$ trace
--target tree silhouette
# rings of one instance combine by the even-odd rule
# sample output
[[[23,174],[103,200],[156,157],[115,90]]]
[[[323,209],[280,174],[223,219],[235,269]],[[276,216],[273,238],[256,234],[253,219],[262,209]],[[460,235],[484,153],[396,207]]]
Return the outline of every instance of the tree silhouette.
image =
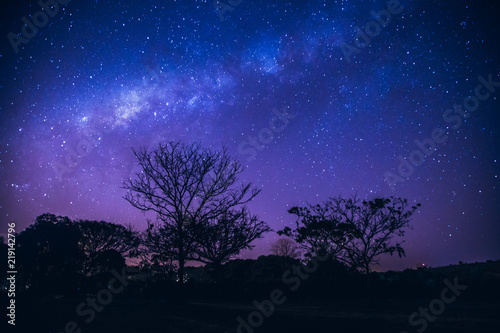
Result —
[[[57,216],[47,213],[37,217],[34,223],[21,232],[16,238],[17,254],[19,258],[19,270],[23,284],[30,285],[32,289],[40,288],[52,290],[63,290],[72,287],[72,284],[76,285],[77,279],[80,274],[84,258],[84,254],[78,243],[81,239],[80,232],[71,221],[68,217]]]
[[[287,227],[279,233],[293,237],[300,244],[311,251],[316,251],[320,248],[326,249],[333,259],[343,262],[353,269],[357,269],[364,273],[369,273],[372,265],[377,263],[378,256],[387,253],[392,255],[397,252],[400,257],[406,255],[402,246],[403,241],[393,241],[394,236],[402,237],[409,226],[410,219],[420,205],[409,206],[407,199],[397,198],[378,198],[371,201],[362,201],[355,196],[348,199],[339,196],[317,205],[309,205],[305,207],[294,207],[288,211],[298,216],[297,227],[294,231]]]
[[[238,162],[230,158],[225,147],[221,152],[203,148],[197,143],[187,145],[177,142],[170,142],[166,144],[160,144],[152,150],[142,149],[138,151],[133,150],[142,171],[137,173],[134,179],[130,178],[125,181],[123,187],[129,191],[124,198],[135,207],[143,211],[152,211],[163,224],[164,232],[174,243],[175,256],[179,266],[178,273],[180,277],[184,277],[184,268],[186,261],[193,258],[196,243],[192,238],[192,227],[201,221],[208,221],[219,218],[235,207],[245,204],[255,197],[260,191],[256,189],[251,189],[251,183],[239,186],[235,185],[238,179],[238,175],[243,171],[243,166]]]
[[[347,252],[345,246],[349,241],[353,239],[356,232],[355,227],[351,224],[340,219],[328,207],[328,203],[314,205],[309,204],[305,207],[293,207],[287,212],[297,216],[296,227],[293,231],[290,227],[285,227],[283,230],[276,232],[280,235],[284,235],[293,239],[305,250],[305,257],[313,257],[321,251],[325,251],[331,259],[341,262],[345,262],[347,257]]]
[[[102,221],[77,220],[75,225],[79,230],[81,234],[81,239],[79,243],[85,255],[84,271],[86,275],[91,275],[101,271],[108,271],[106,264],[103,268],[100,264],[106,262],[103,258],[108,258],[112,256],[116,257],[117,255],[134,257],[140,241],[139,234],[130,226],[125,226]],[[104,257],[103,256],[104,253],[108,253]]]
[[[166,228],[163,223],[159,222],[154,223],[148,220],[148,229],[142,233],[141,241],[141,245],[139,249],[139,255],[141,258],[141,265],[143,269],[148,275],[157,273],[163,276],[167,276],[178,267],[173,263],[176,258],[175,242],[175,238],[170,231],[170,228]]]
[[[216,218],[209,219],[196,225],[194,229],[194,238],[196,242],[195,253],[196,260],[211,265],[216,272],[216,276],[220,271],[221,265],[245,249],[253,249],[251,242],[258,238],[260,238],[262,234],[271,230],[265,222],[259,220],[257,216],[250,214],[245,207],[238,211],[229,211]]]
[[[377,264],[377,257],[382,254],[388,254],[392,255],[396,253],[400,256],[405,256],[405,252],[402,246],[404,240],[392,242],[394,236],[404,237],[406,227],[410,227],[410,219],[420,205],[419,203],[414,206],[409,205],[407,199],[397,198],[378,198],[371,201],[361,201],[356,198],[346,200],[346,199],[339,197],[332,200],[332,207],[337,214],[351,223],[356,229],[356,237],[349,242],[347,247],[350,260],[353,266],[358,267],[363,273],[369,273],[372,264]]]
[[[124,267],[125,263],[124,255],[133,256],[140,240],[137,232],[131,228],[107,222],[88,221],[82,220],[74,222],[67,217],[47,213],[37,217],[34,223],[20,233],[16,239],[19,258],[19,266],[21,285],[28,286],[32,289],[40,289],[65,292],[75,290],[82,277],[93,275]]]
[[[280,238],[275,241],[271,246],[271,251],[274,255],[278,256],[287,257],[295,259],[301,256],[300,255],[299,247],[296,242],[291,239],[286,237],[287,238]]]
[[[95,257],[92,263],[93,273],[97,274],[114,270],[119,271],[126,266],[126,261],[124,257],[121,253],[116,250],[112,249],[108,249],[98,253]]]

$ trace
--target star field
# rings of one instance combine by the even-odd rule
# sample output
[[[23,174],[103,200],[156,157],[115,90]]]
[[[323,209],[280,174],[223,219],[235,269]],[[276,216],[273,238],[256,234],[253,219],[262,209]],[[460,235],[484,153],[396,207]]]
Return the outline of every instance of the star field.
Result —
[[[363,198],[397,195],[422,204],[405,239],[406,258],[383,258],[382,269],[412,268],[419,262],[435,266],[500,258],[499,162],[500,158],[500,88],[482,88],[481,93],[489,93],[476,110],[460,117],[461,125],[457,130],[442,115],[475,94],[479,76],[500,82],[500,46],[498,42],[498,16],[500,5],[495,1],[400,1],[401,9],[364,48],[355,46],[356,31],[375,19],[370,12],[388,9],[387,1],[337,1],[277,2],[244,0],[223,14],[223,22],[211,1],[70,1],[59,9],[28,43],[19,45],[17,54],[8,38],[9,31],[20,35],[24,17],[30,19],[41,7],[34,1],[19,1],[4,8],[2,18],[1,68],[0,209],[2,224],[15,220],[21,229],[45,212],[77,218],[134,224],[139,229],[146,227],[146,217],[123,200],[122,181],[138,170],[130,148],[155,145],[165,141],[201,142],[204,146],[219,149],[223,145],[247,167],[240,179],[252,182],[263,191],[248,207],[276,230],[295,223],[286,211],[293,206],[319,202],[331,196],[357,194]],[[399,156],[407,157],[418,148],[415,142],[430,138],[437,127],[448,137],[392,190],[384,175],[388,172],[398,176]],[[245,258],[267,253],[276,235],[269,232]],[[285,112],[290,116],[285,121],[272,119]],[[347,57],[345,45],[358,48]],[[282,130],[272,130],[272,120]]]

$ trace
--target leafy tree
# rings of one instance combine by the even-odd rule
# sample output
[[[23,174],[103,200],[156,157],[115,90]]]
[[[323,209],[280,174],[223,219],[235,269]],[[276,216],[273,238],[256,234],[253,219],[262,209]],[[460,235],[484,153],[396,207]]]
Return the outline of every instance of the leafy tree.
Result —
[[[143,211],[151,211],[155,213],[158,220],[163,223],[164,233],[174,245],[175,257],[179,265],[178,273],[180,277],[184,276],[184,267],[187,260],[193,259],[195,252],[196,243],[192,236],[193,227],[202,221],[210,221],[224,215],[229,211],[248,202],[261,191],[251,188],[251,183],[244,185],[236,186],[238,176],[243,170],[243,166],[229,156],[225,147],[221,152],[203,148],[197,143],[186,145],[176,142],[170,142],[166,144],[160,144],[152,150],[142,149],[138,151],[133,151],[142,170],[136,174],[134,179],[130,178],[125,181],[123,187],[129,191],[124,198],[135,207]]]
[[[97,274],[114,270],[119,271],[126,266],[126,261],[122,254],[116,250],[112,249],[107,249],[98,253],[94,258],[93,263],[94,273]]]
[[[35,289],[40,287],[51,290],[60,290],[71,288],[72,284],[76,284],[84,259],[84,254],[79,245],[81,235],[79,231],[68,217],[57,216],[47,213],[37,217],[34,223],[21,232],[16,239],[19,271],[23,282]]]
[[[293,239],[305,250],[305,257],[314,257],[317,253],[325,251],[333,260],[344,262],[347,256],[345,245],[354,238],[356,231],[353,225],[338,218],[334,212],[328,208],[329,202],[315,205],[309,204],[305,207],[293,207],[287,212],[297,216],[296,227],[293,231],[289,226],[278,232],[279,235],[284,235]]]
[[[255,239],[260,238],[262,234],[271,230],[265,222],[259,220],[257,216],[250,214],[245,207],[238,211],[229,211],[217,218],[213,218],[198,224],[194,229],[194,238],[196,242],[195,255],[195,260],[211,265],[215,270],[217,274],[220,271],[221,265],[228,261],[243,250],[254,248],[251,244]]]
[[[142,233],[141,240],[141,245],[139,249],[139,255],[142,259],[140,264],[145,272],[152,275],[157,274],[164,276],[169,276],[177,267],[174,262],[176,257],[175,243],[175,238],[169,230],[161,223],[153,223],[148,219],[148,229]]]
[[[313,252],[321,248],[326,249],[333,259],[343,262],[353,269],[357,269],[364,273],[369,273],[372,265],[377,263],[377,259],[379,255],[397,253],[400,257],[406,255],[402,247],[403,241],[394,241],[395,236],[402,237],[405,233],[405,229],[409,227],[411,217],[420,205],[410,206],[407,199],[397,198],[379,198],[369,201],[362,201],[355,196],[348,199],[339,196],[317,205],[309,205],[305,207],[295,207],[288,211],[298,216],[296,230],[286,228],[279,233],[293,237],[299,243]]]

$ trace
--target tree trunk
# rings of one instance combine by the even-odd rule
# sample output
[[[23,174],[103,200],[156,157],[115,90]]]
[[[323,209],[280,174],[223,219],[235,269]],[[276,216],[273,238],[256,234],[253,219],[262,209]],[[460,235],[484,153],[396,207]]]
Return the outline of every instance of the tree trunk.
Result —
[[[185,262],[184,258],[179,258],[179,262],[178,277],[178,283],[182,285],[183,283],[184,285],[184,272]]]
[[[184,283],[184,272],[185,260],[184,245],[184,241],[182,233],[181,234],[178,240],[178,248],[179,254],[178,261],[179,265],[178,274],[178,283],[182,286]],[[179,229],[183,228],[180,224]]]

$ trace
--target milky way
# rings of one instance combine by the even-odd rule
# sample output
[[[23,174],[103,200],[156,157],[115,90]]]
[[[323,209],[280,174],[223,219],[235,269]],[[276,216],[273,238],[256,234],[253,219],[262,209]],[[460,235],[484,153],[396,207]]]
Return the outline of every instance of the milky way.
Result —
[[[407,259],[384,258],[381,269],[400,269],[422,263],[435,266],[500,258],[499,160],[500,126],[500,87],[491,82],[500,82],[499,7],[497,1],[401,1],[400,5],[383,1],[303,1],[298,3],[244,0],[240,1],[79,1],[45,9],[49,15],[37,14],[41,9],[36,1],[13,1],[2,11],[0,165],[2,234],[6,234],[5,222],[16,221],[20,232],[42,213],[49,212],[74,218],[102,220],[145,228],[146,217],[123,200],[122,180],[138,171],[131,149],[167,141],[199,142],[216,150],[224,146],[247,167],[241,181],[250,181],[263,191],[248,207],[276,230],[295,224],[287,210],[293,206],[324,201],[330,196],[358,194],[362,199],[394,195],[422,204],[406,237]],[[276,235],[271,232],[242,257],[252,257],[267,253]],[[28,30],[34,19],[38,20],[37,32]]]

